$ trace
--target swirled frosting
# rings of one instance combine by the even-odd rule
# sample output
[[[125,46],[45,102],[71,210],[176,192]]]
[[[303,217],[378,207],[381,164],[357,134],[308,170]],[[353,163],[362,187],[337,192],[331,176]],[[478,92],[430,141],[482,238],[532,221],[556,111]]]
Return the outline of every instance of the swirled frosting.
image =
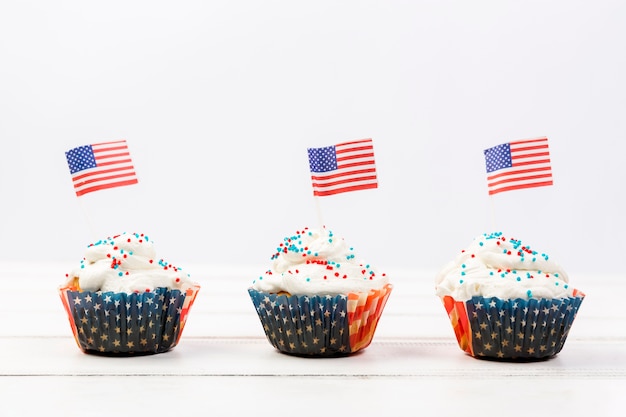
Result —
[[[67,274],[67,285],[77,284],[81,290],[111,292],[124,292],[128,293],[153,291],[156,287],[164,287],[172,289],[183,289],[194,285],[188,274],[181,269],[166,262],[162,259],[157,259],[153,242],[147,235],[135,233],[124,233],[119,235],[100,240],[89,245],[79,266]]]
[[[304,229],[284,238],[277,247],[271,258],[272,264],[270,269],[253,281],[252,286],[255,290],[273,293],[286,292],[293,295],[331,295],[346,294],[350,292],[367,292],[372,289],[379,289],[388,283],[388,277],[383,273],[379,273],[369,264],[357,259],[353,249],[345,241],[342,237],[336,235],[328,228],[316,229]]]
[[[538,252],[517,239],[505,237],[501,232],[479,235],[472,241],[470,245],[436,275],[435,282],[436,295],[440,296],[449,295],[460,301],[469,299],[473,296],[496,297],[503,299],[557,298],[572,297],[576,290],[570,286],[567,274],[559,265],[551,260],[547,254]]]

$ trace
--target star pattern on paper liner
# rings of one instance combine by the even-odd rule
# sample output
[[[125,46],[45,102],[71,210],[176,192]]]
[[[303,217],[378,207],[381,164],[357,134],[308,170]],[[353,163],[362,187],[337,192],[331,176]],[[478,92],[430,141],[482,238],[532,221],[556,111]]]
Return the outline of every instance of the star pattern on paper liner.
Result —
[[[347,312],[347,297],[343,295],[336,296],[292,297],[274,294],[265,294],[255,306],[258,314],[262,321],[265,334],[272,345],[280,351],[300,355],[311,355],[326,356],[347,354],[351,352],[350,345]]]
[[[168,290],[164,288],[158,288],[153,292],[127,294],[123,293],[109,293],[82,291],[68,291],[67,295],[77,341],[82,350],[91,352],[120,354],[155,353],[167,351],[176,345],[181,330],[180,325],[186,294],[178,290]]]
[[[504,300],[497,298],[475,297],[466,304],[469,327],[472,333],[470,337],[474,356],[504,359],[534,359],[550,357],[560,352],[565,342],[582,300],[581,298],[550,299],[541,300],[535,299],[525,300],[521,299],[511,300]]]
[[[249,292],[265,333],[270,343],[281,352],[297,355],[320,356],[338,356],[353,353],[368,346],[372,339],[380,317],[393,287],[390,283],[382,288],[361,293],[350,293],[346,295],[306,296],[289,296],[260,292],[250,288]]]

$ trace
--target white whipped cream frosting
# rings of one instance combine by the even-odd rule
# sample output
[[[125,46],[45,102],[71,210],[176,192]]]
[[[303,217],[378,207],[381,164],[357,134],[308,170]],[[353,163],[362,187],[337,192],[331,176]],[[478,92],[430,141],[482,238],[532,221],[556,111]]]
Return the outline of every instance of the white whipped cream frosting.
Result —
[[[436,275],[435,282],[436,294],[441,297],[449,295],[458,301],[466,301],[474,296],[495,297],[503,299],[564,298],[573,296],[576,290],[570,286],[566,272],[546,254],[538,252],[519,240],[505,237],[501,232],[481,235],[473,240],[470,245]]]
[[[306,228],[283,239],[272,256],[272,264],[270,269],[253,281],[252,288],[259,291],[272,293],[287,292],[293,295],[331,295],[346,294],[352,292],[367,292],[373,289],[380,289],[389,282],[387,276],[378,272],[369,264],[357,259],[353,250],[342,237],[336,235],[328,228],[314,229]]]
[[[109,292],[123,292],[128,293],[152,291],[156,288],[161,287],[183,290],[194,285],[187,273],[161,259],[157,259],[153,242],[147,235],[134,233],[124,233],[119,235],[100,240],[88,246],[80,266],[71,271],[67,276],[67,283],[71,284],[77,277],[81,290]]]

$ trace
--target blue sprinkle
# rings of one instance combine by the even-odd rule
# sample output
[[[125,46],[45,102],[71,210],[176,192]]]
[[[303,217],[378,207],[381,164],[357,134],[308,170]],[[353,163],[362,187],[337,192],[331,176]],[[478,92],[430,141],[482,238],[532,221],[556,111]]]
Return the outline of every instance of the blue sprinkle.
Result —
[[[527,290],[527,291],[526,293],[529,298],[533,297],[532,296],[532,294],[531,290]]]
[[[462,279],[458,281],[460,282],[458,283],[463,284],[464,281]]]
[[[461,274],[463,276],[465,276],[466,272],[465,274],[465,271],[462,271]]]

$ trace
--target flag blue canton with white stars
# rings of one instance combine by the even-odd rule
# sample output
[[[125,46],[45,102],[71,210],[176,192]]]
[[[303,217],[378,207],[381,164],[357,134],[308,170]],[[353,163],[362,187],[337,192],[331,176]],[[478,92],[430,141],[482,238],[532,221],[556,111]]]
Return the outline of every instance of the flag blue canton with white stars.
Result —
[[[80,291],[68,291],[68,301],[79,344],[82,350],[98,353],[132,354],[139,353],[159,353],[167,351],[176,345],[180,329],[180,318],[182,308],[186,295],[179,290],[171,290],[164,288],[158,288],[151,292],[127,294],[123,293]]]
[[[474,297],[466,303],[469,326],[471,330],[472,350],[475,356],[512,359],[537,358],[543,358],[555,355],[562,349],[583,298],[575,297],[562,299],[528,299],[503,300],[498,298]]]
[[[66,156],[71,174],[88,169],[97,167],[97,165],[91,144],[74,148],[66,152]]]
[[[310,171],[313,172],[327,172],[335,170],[338,168],[336,152],[335,146],[327,146],[329,147],[315,148],[309,148],[308,151]]]
[[[484,151],[485,156],[486,160],[486,169],[488,173],[505,168],[512,167],[512,161],[510,145],[509,143],[505,143],[488,149]]]
[[[343,295],[331,296],[287,296],[260,292],[249,288],[250,295],[268,340],[276,349],[283,352],[298,355],[321,356],[332,356],[343,355],[351,353],[347,306],[347,297]]]

